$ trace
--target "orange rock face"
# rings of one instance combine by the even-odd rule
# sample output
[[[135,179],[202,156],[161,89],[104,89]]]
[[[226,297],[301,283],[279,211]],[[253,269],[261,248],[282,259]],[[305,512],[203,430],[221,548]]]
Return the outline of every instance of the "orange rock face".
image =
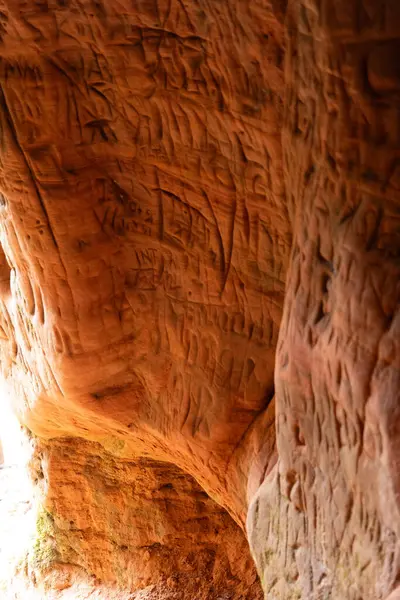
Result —
[[[399,84],[395,38],[400,34],[400,5],[396,2],[340,2],[327,0],[320,5],[293,2],[287,15],[289,34],[286,55],[287,110],[283,138],[287,192],[292,194],[293,242],[275,370],[276,387],[278,464],[256,494],[247,518],[249,535],[268,598],[342,598],[351,600],[385,598],[399,581],[399,387],[398,312],[400,272],[398,226],[399,189],[397,178]]]
[[[40,493],[42,502],[39,516],[40,530],[43,534],[39,544],[31,553],[28,563],[34,577],[44,571],[42,578],[49,580],[58,571],[57,583],[64,577],[66,565],[73,565],[96,577],[94,584],[104,582],[117,585],[122,590],[142,589],[152,585],[160,587],[168,598],[241,598],[262,600],[262,594],[254,564],[249,554],[247,542],[243,533],[223,508],[219,506],[188,476],[172,464],[145,459],[124,461],[107,452],[99,445],[70,439],[53,441],[49,444],[37,444],[35,458],[31,465],[31,472]]]
[[[162,581],[175,598],[259,598],[261,593],[243,532],[244,528],[268,599],[335,598],[346,600],[384,599],[398,584],[399,473],[397,312],[399,271],[398,216],[398,156],[399,71],[396,65],[400,17],[397,0],[372,1],[150,0],[6,0],[0,4],[0,41],[1,339],[2,372],[12,387],[19,416],[35,441],[31,469],[40,501],[37,543],[29,561],[31,577],[72,567],[128,591]]]
[[[126,3],[67,2],[35,7],[18,2],[7,3],[3,39],[7,51],[1,63],[3,155],[1,170],[4,251],[5,255],[4,324],[6,375],[17,384],[21,418],[36,435],[46,438],[72,435],[98,441],[111,436],[126,443],[125,456],[145,456],[171,461],[200,479],[241,524],[245,521],[249,465],[257,453],[253,486],[257,487],[273,451],[273,441],[263,431],[273,425],[274,356],[283,302],[284,282],[290,244],[290,231],[285,204],[280,144],[282,29],[269,7],[251,3],[233,8],[225,1],[216,8],[153,2]]]

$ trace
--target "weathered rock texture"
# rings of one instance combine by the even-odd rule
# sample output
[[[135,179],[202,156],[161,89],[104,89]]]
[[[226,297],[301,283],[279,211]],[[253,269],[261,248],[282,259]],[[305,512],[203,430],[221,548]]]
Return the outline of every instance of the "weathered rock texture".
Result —
[[[3,373],[13,387],[19,416],[36,440],[32,468],[40,500],[38,541],[28,563],[32,576],[73,565],[102,581],[132,589],[162,580],[177,587],[181,596],[255,598],[260,594],[241,531],[247,518],[248,538],[268,599],[383,599],[398,585],[399,472],[397,307],[399,292],[399,107],[400,73],[397,63],[400,11],[398,0],[218,0],[6,0],[0,10],[1,273],[1,348]]]
[[[249,515],[249,531],[268,598],[345,598],[351,600],[384,598],[399,581],[399,381],[399,277],[400,273],[398,152],[399,146],[399,103],[400,77],[396,37],[400,32],[400,3],[391,1],[363,2],[326,1],[319,3],[290,2],[287,18],[289,35],[286,51],[286,118],[283,132],[288,198],[292,217],[294,236],[276,364],[277,434],[279,465],[258,492]]]
[[[31,469],[42,495],[38,538],[29,558],[28,566],[33,572],[61,568],[65,580],[65,565],[75,565],[96,576],[97,580],[117,584],[120,589],[144,588],[150,584],[163,583],[173,597],[208,598],[261,598],[262,594],[245,537],[223,508],[219,507],[193,480],[171,464],[140,459],[135,463],[117,459],[98,445],[67,439],[37,446]]]
[[[14,386],[21,421],[45,444],[37,478],[46,517],[39,515],[39,539],[31,564],[35,576],[51,562],[73,563],[102,579],[133,587],[192,569],[206,597],[211,597],[210,584],[220,585],[224,572],[227,590],[239,578],[235,597],[256,597],[254,574],[239,531],[211,501],[200,501],[192,480],[167,466],[160,475],[159,461],[172,463],[194,478],[243,528],[248,502],[274,460],[274,360],[290,244],[290,229],[284,197],[280,134],[282,107],[282,27],[269,6],[249,1],[241,4],[205,2],[5,2],[2,9],[1,110],[1,165],[3,268],[2,287],[3,371]],[[76,439],[61,452],[64,437]],[[97,446],[83,446],[80,437]],[[55,532],[47,531],[51,519]]]

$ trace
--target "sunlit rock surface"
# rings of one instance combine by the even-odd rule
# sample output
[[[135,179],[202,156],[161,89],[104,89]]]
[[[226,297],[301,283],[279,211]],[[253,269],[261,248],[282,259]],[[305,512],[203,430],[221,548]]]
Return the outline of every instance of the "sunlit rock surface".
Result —
[[[159,585],[172,598],[261,598],[252,554],[268,599],[384,600],[398,585],[399,475],[398,377],[399,219],[399,68],[400,6],[396,0],[270,0],[36,0],[7,0],[0,3],[0,212],[1,367],[33,449],[29,468],[37,500],[37,538],[28,556],[26,572],[33,584],[67,588],[78,574],[95,586],[117,586],[124,594]]]

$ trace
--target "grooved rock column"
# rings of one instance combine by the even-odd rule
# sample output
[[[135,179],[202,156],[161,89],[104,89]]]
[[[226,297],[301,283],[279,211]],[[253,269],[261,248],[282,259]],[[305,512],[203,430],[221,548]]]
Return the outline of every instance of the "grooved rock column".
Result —
[[[400,3],[388,0],[384,2],[323,0],[291,3],[288,9],[288,41],[286,61],[286,114],[283,136],[287,193],[293,225],[294,237],[276,365],[277,441],[279,462],[253,501],[248,519],[250,541],[268,599],[323,599],[370,600],[383,599],[398,584],[400,516],[399,511],[399,358],[400,232],[399,139],[399,73]]]

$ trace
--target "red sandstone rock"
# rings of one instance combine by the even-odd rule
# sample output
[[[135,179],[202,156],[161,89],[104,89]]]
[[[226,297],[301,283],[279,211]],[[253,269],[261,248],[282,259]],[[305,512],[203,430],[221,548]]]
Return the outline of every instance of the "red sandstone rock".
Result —
[[[135,462],[115,458],[98,445],[72,439],[56,441],[49,444],[36,444],[35,453],[36,459],[32,461],[31,473],[40,493],[39,540],[28,559],[28,568],[39,581],[47,581],[50,573],[52,588],[61,577],[61,585],[65,585],[64,565],[74,565],[95,576],[97,581],[116,585],[123,590],[143,589],[152,584],[169,591],[171,598],[195,598],[202,599],[224,597],[250,599],[261,599],[262,595],[254,565],[249,555],[245,537],[223,508],[219,507],[191,478],[171,464],[139,459]]]
[[[125,458],[139,455],[171,461],[194,476],[243,525],[246,516],[247,488],[257,489],[273,450],[274,355],[281,314],[291,232],[284,197],[280,142],[282,29],[268,6],[254,2],[232,8],[230,1],[213,7],[164,3],[88,2],[28,4],[8,1],[4,9],[3,47],[8,49],[0,66],[3,141],[4,149],[1,171],[4,290],[3,314],[5,374],[17,387],[21,420],[37,435],[44,438],[69,435],[100,442],[108,437],[123,445]]]
[[[283,139],[287,190],[295,202],[291,208],[294,236],[275,371],[278,464],[254,497],[248,519],[249,536],[267,598],[297,598],[384,599],[399,581],[399,435],[398,318],[400,265],[397,222],[399,199],[397,180],[398,116],[397,42],[392,41],[400,34],[400,5],[396,2],[339,2],[328,0],[319,6],[292,1],[287,17],[289,35],[286,56],[287,111]]]
[[[47,581],[70,566],[128,590],[161,582],[182,597],[217,598],[222,592],[238,599],[260,595],[242,533],[247,515],[247,535],[268,599],[383,600],[398,584],[399,476],[397,307],[399,298],[398,169],[399,70],[397,64],[400,12],[396,0],[301,1],[221,0],[39,0],[7,0],[0,8],[1,255],[0,266],[2,371],[13,388],[18,415],[35,440],[32,471],[40,501],[38,542],[28,561],[31,577]]]
[[[31,567],[35,573],[62,557],[103,579],[134,588],[174,572],[192,551],[193,571],[208,595],[215,571],[228,582],[231,549],[240,556],[236,597],[258,595],[249,584],[254,578],[240,534],[217,506],[218,517],[191,504],[190,480],[157,508],[161,530],[153,542],[176,547],[177,558],[163,554],[148,564],[137,548],[149,546],[154,514],[150,500],[140,508],[140,526],[130,517],[135,538],[112,545],[109,514],[121,485],[118,461],[130,468],[131,488],[118,501],[117,513],[135,510],[134,484],[139,464],[173,463],[197,481],[243,528],[249,499],[275,461],[274,408],[274,360],[291,236],[284,196],[280,135],[282,104],[282,28],[270,8],[262,3],[204,5],[163,2],[55,2],[35,4],[15,1],[3,5],[3,57],[0,64],[2,153],[0,169],[1,201],[3,372],[13,387],[20,419],[46,447],[37,470],[42,503],[58,528]],[[73,453],[85,438],[100,453],[95,472],[101,482],[112,478],[114,490],[100,507],[95,493],[81,471],[88,460],[81,456],[82,467],[64,452],[58,472],[46,462],[65,437]],[[179,540],[190,535],[178,518],[171,520],[168,513],[187,501],[190,507],[181,512],[194,531],[184,548]],[[84,520],[76,531],[65,524],[73,507]],[[204,535],[209,548],[206,561],[196,550]],[[224,532],[220,543],[205,531],[211,527]],[[107,472],[108,453],[116,460],[115,474]],[[84,534],[93,518],[97,537]],[[59,481],[72,476],[68,486]]]

